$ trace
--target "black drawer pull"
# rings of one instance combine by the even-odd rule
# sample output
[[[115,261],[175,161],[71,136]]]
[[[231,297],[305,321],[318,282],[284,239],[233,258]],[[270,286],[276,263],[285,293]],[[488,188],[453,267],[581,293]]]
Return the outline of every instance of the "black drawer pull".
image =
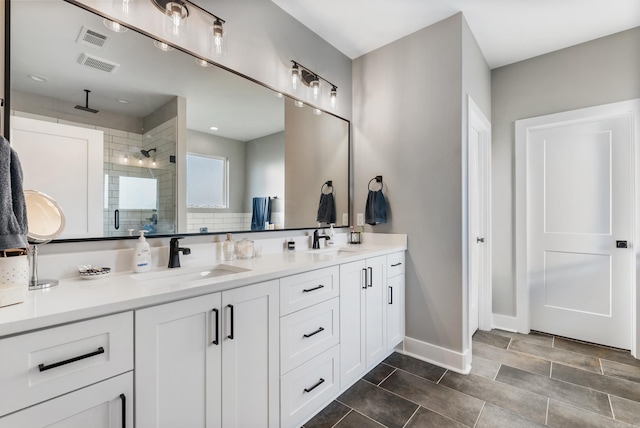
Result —
[[[51,364],[50,365],[40,364],[38,366],[40,372],[55,368],[71,363],[102,354],[105,352],[103,347],[99,347],[96,351],[66,360]]]
[[[306,292],[305,293],[314,291],[320,289],[324,288],[326,286],[322,285],[317,285],[319,286],[308,289],[303,289],[302,292]]]
[[[369,267],[367,268],[369,273],[368,287],[373,287],[373,271],[372,267]]]
[[[215,338],[212,342],[212,344],[217,345],[219,344],[219,309],[215,308],[211,310],[215,315],[215,328],[214,326],[215,332]]]
[[[230,304],[229,303],[226,307],[230,309],[230,334],[226,337],[229,339],[233,340],[234,338],[234,306]]]
[[[392,264],[391,267],[396,267],[402,265],[402,264],[401,262],[397,262],[399,263]]]
[[[304,392],[308,393],[312,391],[326,381],[322,378],[320,378],[318,382],[310,388],[306,388],[305,387]]]
[[[392,305],[393,303],[393,288],[392,286],[388,286],[388,304]]]
[[[361,274],[361,282],[363,285],[363,287],[361,288],[366,289],[367,287],[367,273],[366,268],[364,268],[362,269],[362,273],[364,276],[364,282]]]
[[[120,394],[119,398],[120,397],[122,405],[122,414],[121,412],[122,418],[122,428],[126,428],[126,397],[124,394]]]
[[[316,331],[313,332],[308,334],[304,334],[303,337],[308,338],[313,336],[323,331],[324,331],[324,329],[323,327],[319,327]]]

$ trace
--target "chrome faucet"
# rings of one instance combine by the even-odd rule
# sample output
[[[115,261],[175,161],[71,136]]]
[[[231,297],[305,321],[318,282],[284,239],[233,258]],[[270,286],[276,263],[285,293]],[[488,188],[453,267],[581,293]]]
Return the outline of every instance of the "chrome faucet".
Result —
[[[313,236],[312,249],[318,249],[320,248],[319,241],[322,239],[329,240],[330,238],[329,236],[325,235],[320,236],[319,234],[319,230],[317,229],[313,232]]]
[[[185,255],[189,255],[191,251],[190,248],[182,247],[179,246],[179,239],[183,239],[185,237],[174,237],[170,239],[169,253],[169,259],[168,268],[176,268],[180,267],[180,260],[179,256],[181,251]]]

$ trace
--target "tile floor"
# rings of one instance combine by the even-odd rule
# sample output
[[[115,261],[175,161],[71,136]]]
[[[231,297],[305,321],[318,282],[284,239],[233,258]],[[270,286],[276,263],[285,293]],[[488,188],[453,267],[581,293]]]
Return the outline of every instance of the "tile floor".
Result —
[[[426,427],[449,428],[477,428],[496,427],[523,428],[548,426],[577,428],[606,427],[620,428],[640,426],[640,362],[625,352],[576,342],[557,337],[540,334],[523,335],[495,330],[489,332],[478,331],[473,337],[473,366],[471,374],[465,376],[395,352],[371,371],[306,424],[304,428],[419,428]]]

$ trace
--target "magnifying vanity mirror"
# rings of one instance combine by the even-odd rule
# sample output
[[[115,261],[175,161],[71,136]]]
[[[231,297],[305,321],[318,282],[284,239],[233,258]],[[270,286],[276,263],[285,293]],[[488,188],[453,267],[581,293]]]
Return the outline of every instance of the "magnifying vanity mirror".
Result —
[[[29,285],[29,290],[47,288],[58,285],[58,280],[44,279],[38,279],[37,269],[38,263],[38,244],[45,244],[58,237],[63,232],[65,225],[65,217],[62,209],[55,200],[45,193],[33,190],[24,190],[28,226],[27,239],[30,244],[31,267]]]
[[[330,180],[333,184],[338,227],[349,225],[349,121],[305,105],[300,107],[290,98],[252,80],[209,63],[177,49],[163,51],[154,40],[134,30],[115,32],[109,29],[104,18],[66,1],[11,1],[10,11],[10,56],[9,139],[22,160],[25,186],[42,190],[64,206],[68,224],[58,240],[74,240],[128,237],[141,228],[147,230],[147,236],[159,236],[263,230],[270,227],[252,219],[254,198],[269,200],[273,229],[298,229],[315,227],[321,185]]]

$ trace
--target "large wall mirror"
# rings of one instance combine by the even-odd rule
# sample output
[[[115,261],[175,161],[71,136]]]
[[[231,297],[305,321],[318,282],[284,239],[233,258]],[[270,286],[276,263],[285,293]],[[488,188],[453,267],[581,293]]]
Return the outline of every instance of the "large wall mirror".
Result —
[[[31,1],[12,1],[10,9],[10,60],[9,137],[23,164],[25,187],[49,194],[62,206],[68,225],[60,239],[87,239],[135,236],[138,229],[146,229],[149,235],[234,232],[271,229],[295,229],[316,227],[320,193],[333,193],[336,210],[335,222],[339,227],[349,225],[349,122],[326,112],[311,108],[242,76],[207,63],[180,50],[170,48],[134,30],[113,32],[102,17],[63,0]]]

